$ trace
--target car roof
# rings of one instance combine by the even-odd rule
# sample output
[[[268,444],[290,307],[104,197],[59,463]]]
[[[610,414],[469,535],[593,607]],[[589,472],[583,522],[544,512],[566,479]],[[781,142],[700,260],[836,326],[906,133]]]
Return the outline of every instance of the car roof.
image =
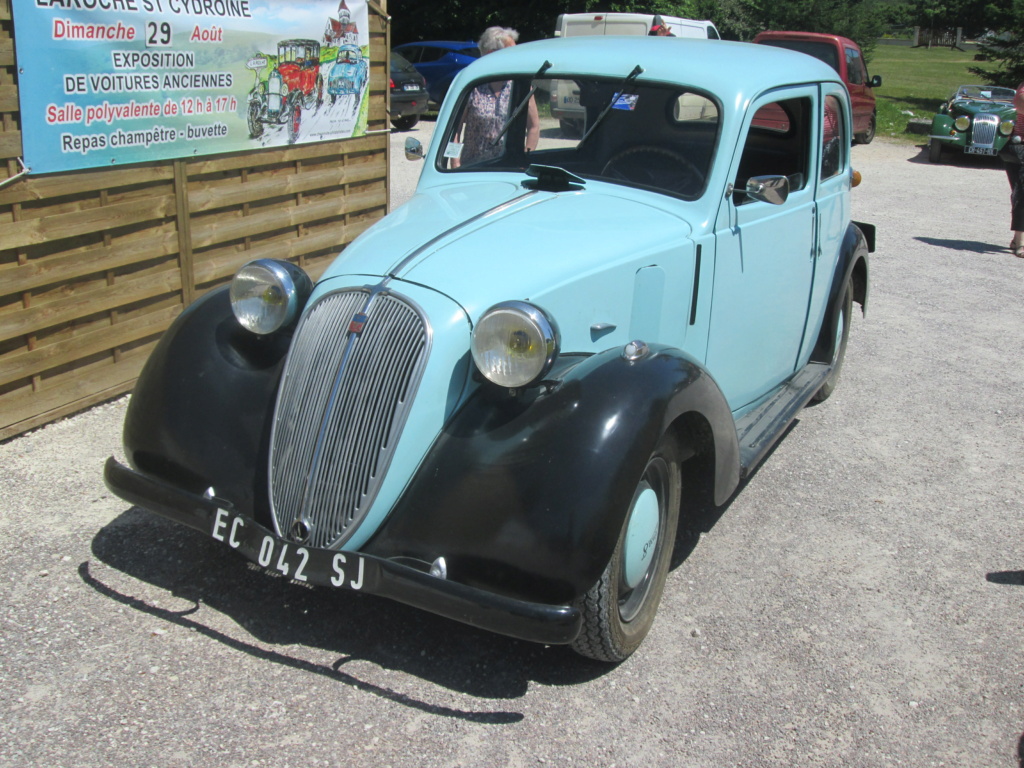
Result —
[[[394,47],[398,49],[415,46],[419,46],[441,48],[448,48],[456,50],[461,50],[467,48],[475,48],[477,43],[469,41],[419,41],[402,44]]]
[[[752,42],[758,43],[763,40],[780,39],[784,39],[807,41],[836,42],[847,46],[860,47],[851,39],[837,34],[808,32],[770,30],[758,33]]]
[[[638,81],[659,81],[692,85],[727,98],[731,94],[745,94],[748,98],[777,86],[821,82],[841,82],[838,73],[825,63],[804,54],[770,46],[702,39],[635,36],[607,37],[609,36],[560,38],[517,45],[483,57],[462,72],[460,76],[477,78],[505,73],[537,71],[546,61],[551,63],[543,77],[556,80],[560,74],[617,76],[626,77],[637,64],[644,69]]]

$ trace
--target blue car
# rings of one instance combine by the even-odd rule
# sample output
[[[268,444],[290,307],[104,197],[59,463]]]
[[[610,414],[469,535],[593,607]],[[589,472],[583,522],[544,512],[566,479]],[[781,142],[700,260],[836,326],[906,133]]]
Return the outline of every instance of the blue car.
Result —
[[[357,46],[346,45],[339,48],[335,62],[332,67],[328,78],[327,91],[332,104],[341,96],[355,96],[354,104],[358,104],[360,96],[368,81],[369,75],[368,63]]]
[[[667,37],[603,38],[578,37],[520,45],[482,58],[455,77],[428,149],[409,137],[406,155],[426,160],[413,198],[352,242],[315,282],[289,261],[258,259],[242,267],[230,285],[207,293],[181,314],[150,356],[130,401],[123,436],[128,466],[109,458],[104,479],[124,500],[199,530],[259,567],[306,585],[375,594],[498,633],[546,644],[565,644],[593,659],[619,663],[638,648],[655,620],[673,558],[680,518],[705,496],[724,506],[809,403],[833,396],[842,370],[855,305],[866,307],[874,227],[850,221],[852,119],[848,92],[834,69],[805,55],[766,46]],[[567,140],[552,117],[543,117],[538,140],[529,104],[536,86],[567,79],[580,96],[584,133]]]
[[[430,100],[438,105],[442,103],[455,76],[463,69],[480,57],[479,49],[474,42],[430,41],[399,45],[394,48],[423,75],[427,82],[427,87]]]

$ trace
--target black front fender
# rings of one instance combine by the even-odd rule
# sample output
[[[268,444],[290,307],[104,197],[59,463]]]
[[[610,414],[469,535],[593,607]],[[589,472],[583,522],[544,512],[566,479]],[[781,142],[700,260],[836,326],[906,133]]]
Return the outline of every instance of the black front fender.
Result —
[[[236,509],[268,524],[266,457],[276,391],[291,336],[290,330],[260,338],[242,328],[233,316],[226,287],[208,293],[188,307],[166,331],[142,371],[131,397],[124,428],[124,446],[129,463],[138,471],[197,494],[212,486],[218,496],[230,500]]]
[[[843,292],[848,281],[852,283],[853,289],[853,300],[861,305],[862,312],[866,315],[869,287],[868,253],[874,251],[875,229],[872,225],[860,223],[851,223],[848,227],[841,246],[839,258],[832,280],[827,308],[820,333],[811,357],[811,361],[828,363],[832,360],[839,319],[843,303]]]
[[[635,363],[625,360],[618,347],[565,368],[548,390],[517,398],[482,386],[446,426],[385,523],[364,550],[381,557],[445,558],[452,579],[528,599],[562,603],[580,595],[595,583],[611,556],[624,521],[625,512],[648,459],[664,434],[684,423],[700,422],[707,428],[681,434],[684,449],[714,451],[716,497],[725,499],[738,483],[738,452],[735,425],[724,397],[706,370],[679,350],[659,347]]]

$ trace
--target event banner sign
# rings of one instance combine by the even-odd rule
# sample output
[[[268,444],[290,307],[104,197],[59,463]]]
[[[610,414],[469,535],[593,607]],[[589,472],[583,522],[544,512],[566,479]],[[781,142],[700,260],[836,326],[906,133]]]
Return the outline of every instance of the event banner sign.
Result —
[[[30,173],[44,173],[339,139],[365,134],[370,60],[367,1],[363,0],[13,0],[24,161]]]

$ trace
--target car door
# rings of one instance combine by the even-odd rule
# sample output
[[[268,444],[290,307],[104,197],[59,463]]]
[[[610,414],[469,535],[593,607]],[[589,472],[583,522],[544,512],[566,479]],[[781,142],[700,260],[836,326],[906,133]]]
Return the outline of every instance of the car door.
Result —
[[[817,214],[815,264],[808,318],[808,329],[805,335],[799,365],[806,363],[817,340],[817,332],[823,320],[832,283],[839,261],[841,247],[850,217],[850,162],[851,124],[846,93],[840,83],[822,83],[820,139],[817,143],[820,153],[816,199]]]
[[[775,90],[755,100],[747,111],[744,126],[730,169],[733,191],[723,198],[716,223],[714,287],[706,364],[735,412],[753,403],[792,376],[800,358],[815,265],[815,183],[818,153],[811,150],[818,138],[818,88],[812,85]],[[749,178],[768,175],[789,177],[789,195],[780,205],[755,199],[743,192]]]

